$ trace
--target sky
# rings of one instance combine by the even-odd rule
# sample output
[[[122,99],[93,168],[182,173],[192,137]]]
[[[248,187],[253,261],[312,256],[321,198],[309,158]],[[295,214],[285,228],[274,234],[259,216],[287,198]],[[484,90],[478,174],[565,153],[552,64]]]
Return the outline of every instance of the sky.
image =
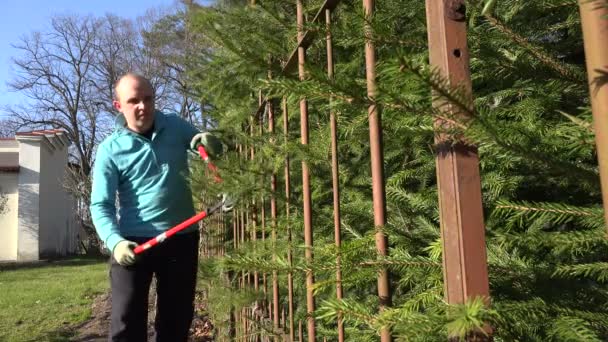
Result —
[[[176,0],[0,0],[0,119],[2,115],[1,109],[8,105],[17,104],[25,100],[19,93],[8,92],[6,84],[12,77],[11,64],[11,57],[16,56],[17,50],[10,45],[18,43],[20,38],[35,31],[41,31],[49,26],[51,15],[86,15],[101,16],[107,13],[115,14],[122,17],[134,19],[145,14],[149,8],[160,9],[169,8],[177,4]],[[211,1],[198,1],[198,3],[205,4]]]

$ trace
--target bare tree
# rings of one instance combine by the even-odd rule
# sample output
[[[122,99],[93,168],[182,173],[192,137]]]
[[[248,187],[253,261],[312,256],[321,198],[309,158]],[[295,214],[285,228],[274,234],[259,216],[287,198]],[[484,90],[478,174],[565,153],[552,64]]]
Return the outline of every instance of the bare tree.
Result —
[[[139,49],[138,45],[138,34],[134,26],[132,21],[110,14],[106,14],[103,18],[99,19],[98,33],[93,43],[96,56],[92,68],[91,82],[96,93],[101,96],[100,105],[104,112],[116,114],[115,110],[112,106],[111,101],[114,97],[114,85],[120,76],[130,71],[136,71],[135,63],[137,54]]]
[[[0,138],[4,138],[13,137],[16,131],[9,121],[5,119],[0,119]]]
[[[46,128],[64,129],[73,144],[70,158],[78,164],[85,175],[90,173],[93,150],[99,140],[98,129],[99,117],[103,115],[95,105],[101,99],[89,97],[95,93],[89,78],[96,53],[94,44],[99,27],[99,21],[89,17],[72,17],[60,16],[52,18],[50,31],[46,32],[35,32],[23,38],[14,46],[22,54],[12,60],[17,72],[15,79],[8,84],[10,90],[22,92],[29,100],[25,105],[9,108],[8,113],[11,121],[22,127],[27,127],[31,129]]]
[[[85,208],[89,202],[88,191],[83,191],[79,184],[86,184],[91,172],[95,148],[107,132],[111,115],[105,111],[103,95],[98,92],[93,72],[98,54],[96,48],[101,22],[93,17],[57,16],[51,19],[49,29],[44,32],[36,32],[24,37],[14,47],[21,53],[12,60],[17,75],[8,85],[10,90],[21,92],[29,99],[22,105],[8,108],[8,119],[12,126],[18,129],[63,129],[72,143],[69,153],[71,171],[65,185],[81,208]],[[76,215],[81,219],[82,227],[87,227],[88,209],[84,209]],[[93,231],[89,230],[89,235],[94,238]]]
[[[72,143],[69,154],[70,166],[65,186],[77,200],[79,212],[77,216],[91,237],[95,236],[88,209],[90,198],[90,179],[96,146],[113,130],[116,111],[111,105],[116,80],[125,72],[138,72],[150,78],[155,89],[159,109],[183,108],[182,113],[195,112],[198,108],[188,94],[183,63],[178,57],[186,55],[183,40],[183,16],[174,21],[172,15],[158,11],[148,11],[146,17],[136,22],[109,14],[102,17],[56,16],[52,18],[48,29],[42,32],[34,32],[22,38],[14,47],[20,52],[12,61],[17,76],[8,84],[9,89],[25,95],[27,99],[23,105],[8,107],[5,111],[6,122],[2,122],[1,134],[12,135],[18,129],[63,129]]]
[[[209,47],[209,43],[201,36],[197,35],[190,29],[192,14],[199,6],[192,1],[184,0],[181,6],[169,13],[159,13],[149,10],[140,22],[143,41],[146,50],[160,65],[161,71],[157,75],[164,78],[166,93],[166,101],[162,104],[168,109],[176,112],[193,123],[203,124],[205,100],[201,96],[190,76],[193,65],[192,61],[201,58],[200,52]]]

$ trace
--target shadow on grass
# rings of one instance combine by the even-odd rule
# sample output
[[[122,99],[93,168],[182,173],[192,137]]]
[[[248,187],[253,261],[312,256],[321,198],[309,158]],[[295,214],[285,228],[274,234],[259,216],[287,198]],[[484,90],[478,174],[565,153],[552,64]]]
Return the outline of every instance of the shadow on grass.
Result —
[[[73,256],[71,257],[43,260],[38,261],[18,262],[0,262],[0,271],[4,271],[22,269],[28,269],[48,267],[59,266],[79,266],[90,265],[108,261],[108,256]]]
[[[49,342],[106,342],[108,338],[106,335],[90,334],[83,336],[78,336],[77,338],[75,331],[71,330],[63,329],[58,331],[50,332],[42,336],[39,336],[33,339],[27,340],[23,342],[38,342],[42,341]]]
[[[40,341],[49,342],[105,342],[109,339],[105,331],[101,333],[93,331],[80,332],[80,329],[86,325],[88,321],[83,322],[83,323],[71,326],[66,326],[54,331],[48,332],[43,335],[23,341],[24,342],[42,342]]]
[[[73,339],[74,333],[70,331],[65,330],[62,330],[58,331],[50,332],[42,336],[39,336],[34,339],[32,339],[24,341],[25,342],[37,342],[41,341],[54,342],[70,342],[74,341]]]

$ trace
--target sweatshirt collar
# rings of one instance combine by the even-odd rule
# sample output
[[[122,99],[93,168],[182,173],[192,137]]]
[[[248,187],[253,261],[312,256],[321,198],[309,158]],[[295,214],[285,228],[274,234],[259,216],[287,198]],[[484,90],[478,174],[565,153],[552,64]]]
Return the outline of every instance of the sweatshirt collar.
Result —
[[[164,129],[165,123],[165,115],[159,111],[154,112],[154,130],[152,136],[152,140]],[[126,120],[123,114],[119,113],[115,119],[115,130],[122,133],[130,133],[137,134],[127,128]]]

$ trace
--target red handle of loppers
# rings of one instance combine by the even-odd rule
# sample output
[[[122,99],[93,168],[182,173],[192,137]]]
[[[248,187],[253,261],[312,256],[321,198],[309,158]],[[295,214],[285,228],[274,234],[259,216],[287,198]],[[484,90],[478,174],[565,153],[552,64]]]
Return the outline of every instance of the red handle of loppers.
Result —
[[[134,252],[136,254],[140,254],[146,250],[164,241],[178,232],[200,221],[222,207],[223,203],[220,201],[219,203],[208,209],[190,218],[166,231],[149,240],[146,242],[135,247]],[[207,164],[209,168],[214,174],[216,183],[222,181],[217,172],[217,168],[213,163],[209,161],[209,157],[202,144],[198,146],[198,151],[201,157]]]

